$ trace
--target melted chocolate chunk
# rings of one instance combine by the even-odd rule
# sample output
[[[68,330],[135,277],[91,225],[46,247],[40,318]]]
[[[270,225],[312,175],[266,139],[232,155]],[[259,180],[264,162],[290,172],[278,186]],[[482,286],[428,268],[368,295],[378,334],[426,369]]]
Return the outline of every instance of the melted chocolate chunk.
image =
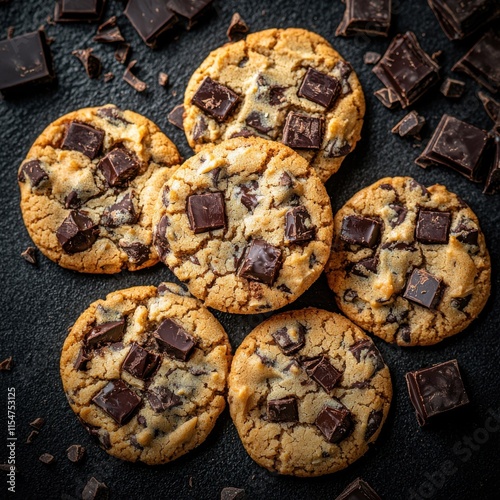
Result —
[[[457,360],[451,360],[433,366],[429,368],[420,369],[406,374],[406,380],[411,401],[416,411],[417,419],[421,426],[427,424],[430,418],[460,407],[469,403],[468,397],[463,384],[458,365]]]
[[[147,395],[148,400],[152,408],[155,413],[161,413],[173,407],[177,406],[181,404],[181,398],[165,387],[156,387],[156,388],[148,392]]]
[[[397,226],[402,224],[405,220],[408,212],[407,208],[402,205],[396,204],[389,204],[389,207],[395,212],[396,216],[390,219],[389,223],[392,228],[394,228]]]
[[[95,79],[99,77],[101,73],[102,69],[102,65],[101,61],[97,56],[93,55],[93,48],[88,48],[86,49],[75,50],[71,53],[78,59],[79,59],[83,66],[87,75],[91,79]]]
[[[168,217],[164,214],[156,227],[156,229],[153,242],[156,248],[161,259],[165,258],[169,251],[169,244],[166,235],[167,229],[170,224]]]
[[[302,358],[300,361],[302,365],[305,369],[307,374],[326,390],[329,393],[338,383],[342,376],[342,372],[339,372],[330,362],[326,356],[320,356],[315,358]]]
[[[269,104],[273,106],[279,106],[282,104],[286,103],[286,101],[285,91],[288,90],[284,87],[278,86],[274,85],[276,86],[271,86],[269,89]]]
[[[119,186],[123,185],[137,175],[140,165],[133,153],[124,148],[118,147],[107,154],[98,164],[98,168],[104,176],[108,185],[111,186]]]
[[[183,118],[185,109],[183,104],[182,104],[175,106],[169,114],[168,116],[168,120],[171,124],[175,126],[181,130],[184,130],[183,123]]]
[[[105,134],[103,130],[98,129],[86,124],[73,121],[68,126],[62,145],[62,149],[78,151],[82,153],[92,160],[99,154],[102,146]]]
[[[324,119],[305,115],[293,112],[290,112],[287,116],[283,132],[283,143],[291,148],[302,149],[320,149],[323,137]]]
[[[120,126],[127,125],[131,123],[125,119],[123,115],[123,111],[115,106],[108,106],[97,109],[97,115],[102,118],[116,126]]]
[[[23,164],[20,171],[18,175],[18,180],[21,182],[25,182],[26,178],[28,178],[32,187],[37,187],[44,181],[48,179],[48,174],[42,169],[40,160],[32,160]]]
[[[375,345],[369,340],[361,340],[353,344],[349,349],[358,362],[364,361],[365,362],[367,361],[374,365],[375,372],[383,368],[385,364],[381,355],[379,351]]]
[[[136,211],[132,199],[132,193],[127,193],[120,201],[110,206],[105,209],[100,222],[104,226],[114,228],[124,225],[131,225],[136,223],[139,219],[139,215]]]
[[[271,334],[279,348],[285,355],[289,356],[299,351],[305,344],[305,338],[306,328],[300,323],[295,327],[288,328],[284,327]]]
[[[271,286],[277,278],[282,262],[282,250],[269,244],[265,240],[257,239],[251,242],[246,248],[241,259],[238,271],[238,276],[251,280],[257,281]]]
[[[73,254],[87,250],[92,246],[98,237],[99,231],[97,227],[90,218],[87,217],[84,213],[77,210],[72,210],[66,219],[62,223],[56,231],[56,236],[64,251],[69,254]]]
[[[429,244],[444,244],[448,242],[448,238],[451,221],[451,213],[426,210],[419,210],[415,236],[419,242]]]
[[[430,309],[434,309],[437,305],[441,298],[441,290],[442,280],[432,275],[425,270],[415,268],[407,284],[403,297],[415,303]]]
[[[375,492],[371,486],[360,478],[357,478],[343,491],[341,493],[335,500],[381,500],[381,497]]]
[[[463,217],[455,227],[451,229],[451,234],[456,237],[456,239],[462,243],[477,246],[478,244],[478,240],[479,232],[475,224],[469,219]]]
[[[425,186],[419,183],[413,179],[411,179],[409,183],[409,186],[410,190],[420,190],[422,195],[428,198],[430,195],[429,191],[427,190]]]
[[[329,75],[312,68],[308,68],[297,94],[300,97],[305,98],[326,108],[329,109],[339,96],[341,91],[341,85],[337,79]]]
[[[139,379],[144,380],[148,379],[155,370],[160,362],[161,358],[160,356],[144,349],[137,344],[133,344],[129,352],[122,365],[122,369]]]
[[[322,409],[315,420],[315,424],[319,429],[327,441],[331,443],[338,443],[347,437],[352,430],[353,424],[350,411],[342,405],[342,408],[338,409],[326,406]]]
[[[179,325],[171,319],[165,319],[158,327],[154,334],[160,348],[162,350],[172,357],[183,361],[187,361],[196,343],[194,337],[191,335]]]
[[[346,7],[343,18],[336,31],[336,36],[352,36],[360,34],[388,36],[391,20],[391,0],[346,0]]]
[[[372,410],[369,415],[365,431],[365,434],[364,438],[367,442],[376,432],[379,428],[381,424],[383,417],[383,410]]]
[[[57,0],[54,13],[54,21],[59,22],[80,22],[84,21],[91,22],[97,21],[101,18],[105,2],[104,0]]]
[[[256,111],[252,111],[245,120],[245,123],[263,134],[267,134],[272,128],[265,125],[265,119],[264,115]]]
[[[126,327],[126,321],[124,318],[118,321],[107,322],[97,326],[92,329],[86,338],[86,344],[90,347],[94,347],[105,343],[121,341]]]
[[[280,399],[270,400],[267,401],[267,416],[269,421],[274,422],[298,422],[298,409],[297,400],[294,396],[291,396]]]
[[[396,337],[406,343],[410,343],[411,341],[411,329],[409,325],[407,324],[404,324],[400,325],[396,332]]]
[[[359,276],[364,277],[368,277],[367,271],[374,273],[377,273],[378,263],[379,265],[379,260],[377,256],[362,259],[353,265],[352,269],[352,273]]]
[[[187,200],[187,213],[190,225],[195,234],[220,229],[226,229],[226,220],[224,194],[221,192],[210,192],[202,194],[189,196]]]
[[[472,298],[472,294],[471,294],[464,297],[456,297],[451,299],[450,304],[452,307],[461,311],[465,311],[464,310],[467,306]]]
[[[251,211],[259,204],[258,197],[256,194],[258,187],[258,181],[252,181],[246,184],[240,186],[241,196],[241,201],[244,206],[250,211]]]
[[[75,190],[71,190],[66,196],[64,201],[64,205],[66,209],[74,209],[78,208],[82,205],[83,201],[79,198],[78,194]]]
[[[373,247],[378,244],[382,227],[381,223],[373,219],[361,216],[351,215],[343,218],[340,238],[348,243],[361,245],[365,247]]]
[[[213,118],[220,122],[225,121],[234,110],[240,99],[239,96],[227,87],[213,80],[209,77],[206,77],[192,98],[192,103]]]
[[[133,415],[141,403],[141,398],[136,393],[129,389],[126,383],[121,380],[115,380],[110,382],[96,395],[92,398],[92,402],[99,407],[120,425],[124,425]]]
[[[287,210],[285,217],[285,237],[288,241],[293,243],[298,242],[304,242],[313,239],[315,235],[315,228],[311,223],[309,214],[307,210],[303,205]]]
[[[208,130],[208,126],[206,121],[204,117],[200,116],[197,120],[193,130],[193,139],[194,141],[198,141],[204,137],[206,131]]]
[[[148,246],[143,244],[139,242],[128,243],[120,242],[119,245],[126,253],[129,261],[137,266],[141,265],[148,261],[150,256],[150,250]]]

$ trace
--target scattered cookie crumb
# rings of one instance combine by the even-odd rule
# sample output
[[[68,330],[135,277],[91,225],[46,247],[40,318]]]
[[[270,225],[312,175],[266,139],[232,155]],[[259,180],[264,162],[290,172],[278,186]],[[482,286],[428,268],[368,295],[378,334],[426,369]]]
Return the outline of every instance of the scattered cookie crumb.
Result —
[[[158,76],[158,82],[160,86],[164,87],[167,85],[169,78],[168,74],[164,72],[160,72]]]

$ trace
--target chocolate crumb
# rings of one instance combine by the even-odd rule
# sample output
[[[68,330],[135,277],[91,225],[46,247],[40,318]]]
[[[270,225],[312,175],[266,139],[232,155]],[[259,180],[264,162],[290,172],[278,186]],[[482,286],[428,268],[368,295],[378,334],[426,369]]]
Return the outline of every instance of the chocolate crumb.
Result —
[[[49,465],[53,463],[54,463],[55,459],[54,456],[48,453],[43,453],[39,458],[40,461],[45,464]]]
[[[29,425],[38,431],[40,431],[43,427],[45,424],[45,419],[41,417],[36,418],[36,419],[29,423]]]
[[[117,46],[114,55],[116,61],[122,64],[126,64],[129,55],[130,49],[130,44],[126,43],[122,43]]]
[[[116,16],[113,16],[97,28],[97,32],[93,39],[94,41],[104,43],[109,43],[124,42],[125,40],[122,35],[119,28],[116,24],[117,19]]]
[[[231,487],[225,487],[221,492],[220,500],[242,500],[246,498],[245,490],[239,488]]]
[[[158,76],[158,82],[160,86],[164,87],[167,85],[169,78],[168,74],[164,72],[160,72]]]
[[[184,106],[182,104],[175,106],[169,114],[168,117],[168,121],[173,125],[182,130],[184,130],[183,123]]]
[[[107,83],[114,79],[115,77],[114,73],[110,72],[109,72],[104,75],[104,82]]]
[[[71,51],[73,55],[79,59],[84,67],[88,77],[91,79],[95,79],[99,77],[102,69],[102,65],[100,59],[92,54],[93,50],[92,48],[83,49]]]
[[[412,111],[404,116],[391,130],[393,134],[398,134],[402,137],[416,137],[420,132],[426,121],[424,117],[419,115],[416,111]]]
[[[78,444],[74,444],[69,447],[66,451],[68,460],[69,460],[74,463],[77,463],[81,461],[84,457],[86,452],[86,448]]]
[[[381,54],[380,54],[376,52],[369,51],[364,54],[364,58],[363,59],[365,64],[369,65],[373,65],[377,63],[378,63],[381,58]]]
[[[0,371],[10,371],[12,367],[13,361],[13,360],[12,356],[9,357],[0,362]]]
[[[232,42],[239,40],[244,37],[245,34],[249,32],[249,27],[240,14],[236,12],[233,15],[229,26],[227,31],[227,35],[228,39]]]
[[[126,69],[123,76],[123,80],[131,86],[138,92],[142,92],[147,89],[147,84],[140,80],[133,74],[131,70],[136,64],[138,60],[134,60],[129,63]]]
[[[31,444],[34,440],[39,434],[39,432],[35,430],[31,431],[27,438],[26,442],[27,444]]]
[[[33,265],[36,265],[37,261],[36,256],[36,249],[33,247],[28,247],[21,253],[21,257],[22,257],[28,262]]]

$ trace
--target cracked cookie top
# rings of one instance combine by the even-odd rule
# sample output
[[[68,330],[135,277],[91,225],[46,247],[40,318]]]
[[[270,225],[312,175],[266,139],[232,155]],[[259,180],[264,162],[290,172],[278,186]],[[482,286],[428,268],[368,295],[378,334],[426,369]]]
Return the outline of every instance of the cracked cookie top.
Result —
[[[282,144],[257,138],[237,138],[226,141],[187,160],[169,179],[159,197],[154,215],[154,242],[161,259],[166,263],[179,279],[185,282],[193,295],[204,301],[207,306],[226,312],[248,314],[274,310],[295,300],[318,278],[328,258],[332,234],[332,217],[330,200],[324,186],[314,171],[301,156]]]
[[[248,35],[245,40],[223,46],[212,52],[192,76],[185,92],[184,105],[184,129],[190,145],[197,153],[208,144],[215,144],[230,138],[256,136],[283,142],[294,149],[307,159],[324,182],[338,170],[344,158],[355,146],[360,137],[365,109],[363,91],[356,75],[352,68],[331,46],[325,39],[310,31],[295,29],[272,29]]]
[[[338,305],[347,316],[360,326],[387,341],[406,346],[434,344],[465,329],[484,307],[490,292],[490,259],[477,217],[464,201],[441,185],[425,187],[407,176],[383,179],[355,194],[334,217],[334,240],[331,256],[326,270],[330,287],[335,293]]]
[[[231,367],[228,398],[231,415],[246,450],[258,464],[274,472],[305,477],[331,473],[346,467],[363,455],[377,438],[388,413],[392,396],[392,387],[389,370],[371,339],[359,328],[342,316],[319,309],[309,308],[275,315],[254,329],[245,339],[236,352]]]
[[[110,293],[105,299],[94,302],[77,320],[64,343],[60,364],[63,387],[71,407],[87,430],[109,454],[124,460],[158,464],[172,461],[202,443],[207,437],[225,406],[226,381],[231,357],[230,345],[224,329],[209,311],[177,285],[163,282],[158,288],[151,286],[135,287]]]
[[[150,205],[156,201],[157,193],[181,159],[176,148],[154,123],[142,116],[131,111],[122,111],[111,104],[101,107],[81,109],[63,116],[48,126],[36,140],[20,167],[18,176],[21,193],[21,208],[25,224],[31,237],[43,254],[63,267],[81,272],[96,273],[116,273],[123,269],[136,270],[158,263],[158,256],[152,244]]]

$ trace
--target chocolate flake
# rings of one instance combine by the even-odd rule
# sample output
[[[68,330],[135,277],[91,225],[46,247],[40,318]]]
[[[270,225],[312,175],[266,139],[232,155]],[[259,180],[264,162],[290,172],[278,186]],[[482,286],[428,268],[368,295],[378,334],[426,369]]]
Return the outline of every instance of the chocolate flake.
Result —
[[[87,369],[87,364],[90,359],[91,359],[89,355],[84,347],[81,347],[75,360],[74,364],[74,368],[79,371],[83,371]]]
[[[173,407],[180,405],[182,401],[181,398],[165,387],[158,387],[147,393],[147,397],[154,412],[157,413],[161,413]]]
[[[101,73],[102,69],[102,64],[99,58],[91,53],[94,51],[91,47],[86,49],[81,49],[72,51],[72,55],[78,58],[84,67],[87,75],[90,79],[95,79],[99,77]]]
[[[425,270],[415,268],[407,284],[403,297],[415,303],[430,309],[434,309],[437,305],[441,298],[441,290],[442,280],[432,275]]]
[[[320,149],[323,136],[324,122],[324,118],[308,116],[291,111],[287,116],[283,132],[283,143],[288,146],[295,149]]]
[[[187,200],[187,213],[191,229],[197,234],[218,229],[226,229],[225,201],[223,192],[210,192],[197,195],[190,195]]]
[[[373,65],[378,63],[382,57],[380,53],[371,51],[369,51],[364,54],[363,60],[365,64],[369,65]]]
[[[167,318],[161,322],[154,334],[160,348],[172,357],[183,361],[187,361],[195,346],[195,338],[191,335],[182,327],[171,319]]]
[[[86,448],[78,444],[72,444],[66,451],[68,460],[69,460],[73,463],[77,463],[81,461],[84,457],[86,452]]]
[[[440,91],[445,97],[453,99],[459,99],[463,94],[465,90],[465,83],[459,80],[451,78],[447,78],[440,87]]]
[[[92,476],[85,486],[82,492],[81,496],[82,500],[107,500],[108,496],[108,489],[105,483],[102,483]]]
[[[102,409],[106,413],[119,425],[124,425],[133,415],[141,403],[141,397],[131,390],[123,380],[115,380],[109,382],[101,391],[92,398],[92,402]]]
[[[298,422],[298,410],[297,399],[293,396],[267,401],[267,416],[269,421],[274,422]]]
[[[249,32],[249,27],[240,14],[236,12],[233,15],[229,26],[226,33],[229,40],[232,42],[239,40],[244,37],[245,34]]]
[[[292,243],[309,241],[314,238],[316,228],[312,225],[309,214],[306,208],[302,206],[295,207],[288,210],[285,215],[285,239]]]
[[[33,247],[28,247],[21,253],[21,257],[31,264],[36,266],[37,262],[36,253],[36,249]]]
[[[209,77],[206,77],[192,98],[192,103],[213,118],[220,122],[225,121],[234,110],[240,99],[237,94],[227,87],[213,80]]]
[[[56,236],[61,246],[66,253],[71,254],[79,253],[88,249],[92,246],[98,237],[99,231],[97,227],[90,218],[85,215],[85,213],[77,210],[72,210],[56,231]]]
[[[163,87],[164,87],[168,84],[169,78],[168,74],[164,72],[159,72],[158,77],[158,84]]]
[[[160,356],[141,347],[137,344],[133,343],[129,352],[122,365],[122,369],[138,379],[145,380],[150,377],[157,367],[160,362],[161,358]]]
[[[178,104],[180,105],[175,106],[169,114],[168,116],[168,120],[171,124],[175,126],[181,130],[184,130],[183,123],[183,117],[185,109],[183,104]]]
[[[246,495],[245,490],[238,488],[230,487],[226,487],[221,491],[220,500],[244,500],[247,498]]]
[[[132,60],[128,65],[125,71],[123,76],[123,80],[131,86],[138,92],[142,92],[146,90],[147,84],[136,77],[132,72],[133,67],[137,64],[137,60]]]
[[[92,160],[96,158],[100,151],[103,143],[105,134],[103,130],[91,126],[87,124],[73,121],[68,125],[61,149],[77,151],[82,153]]]
[[[32,430],[29,434],[26,440],[27,445],[28,444],[32,444],[33,442],[39,434],[39,431],[35,430]]]
[[[374,92],[374,96],[388,109],[395,109],[399,103],[399,99],[397,94],[390,88],[383,88]]]
[[[315,423],[327,441],[331,443],[338,443],[347,437],[350,433],[353,427],[353,424],[350,411],[345,406],[341,405],[342,407],[339,409],[328,406],[326,406],[321,410],[316,419]]]
[[[126,326],[126,321],[123,317],[121,320],[117,321],[106,322],[94,327],[86,337],[86,344],[90,347],[94,347],[105,343],[114,342],[118,342],[122,340]]]
[[[365,441],[369,441],[372,436],[376,433],[380,426],[383,418],[383,410],[372,410],[369,414],[365,431],[365,435],[364,437]]]
[[[137,175],[140,165],[134,153],[122,147],[116,147],[101,159],[97,167],[102,173],[108,186],[114,187],[123,185]],[[127,203],[131,203],[131,202],[129,193]],[[122,200],[122,202],[127,198],[125,196]]]
[[[365,247],[373,247],[377,245],[379,241],[382,228],[382,224],[374,219],[362,216],[351,215],[343,218],[340,238],[348,243],[354,244],[358,244]]]
[[[297,94],[299,96],[307,99],[326,108],[329,109],[339,96],[341,91],[341,85],[337,79],[327,74],[310,67],[308,68]]]
[[[114,79],[115,77],[114,73],[110,72],[106,73],[105,72],[104,78],[104,82],[107,83],[108,83]]]
[[[96,35],[93,38],[94,41],[104,43],[111,43],[124,42],[125,40],[122,35],[119,28],[116,24],[117,16],[113,16],[104,23],[98,27]]]
[[[246,248],[241,259],[237,275],[243,278],[260,282],[270,286],[273,284],[277,277],[282,263],[282,250],[269,244],[265,240],[259,239],[254,239]]]
[[[444,212],[425,210],[420,210],[418,216],[415,236],[418,241],[422,243],[433,244],[444,244],[448,242],[448,238],[451,221],[451,212]]]

